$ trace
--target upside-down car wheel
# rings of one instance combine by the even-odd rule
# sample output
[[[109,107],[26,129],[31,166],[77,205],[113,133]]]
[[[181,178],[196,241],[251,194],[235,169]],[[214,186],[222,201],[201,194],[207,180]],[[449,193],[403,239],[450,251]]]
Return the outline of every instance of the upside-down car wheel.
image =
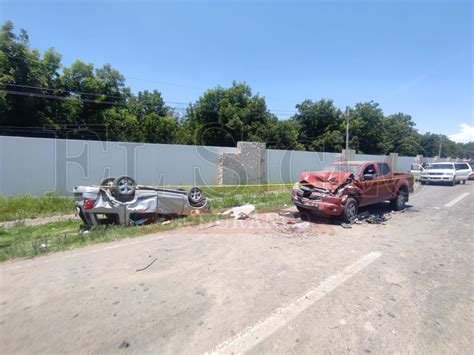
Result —
[[[114,182],[113,190],[115,195],[119,197],[129,197],[133,196],[135,192],[136,184],[134,180],[130,177],[126,176],[120,176],[115,179]]]

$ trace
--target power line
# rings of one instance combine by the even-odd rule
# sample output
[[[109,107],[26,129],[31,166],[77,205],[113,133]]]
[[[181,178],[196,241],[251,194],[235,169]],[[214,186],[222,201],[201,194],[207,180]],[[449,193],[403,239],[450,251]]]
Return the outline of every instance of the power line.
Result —
[[[32,97],[37,97],[51,99],[63,100],[67,100],[75,96],[61,96],[50,94],[41,93],[37,93],[29,91],[20,91],[4,89],[0,89],[0,92],[4,92],[11,95],[16,95]],[[94,100],[80,97],[80,100],[87,103],[105,104],[125,107],[127,104],[118,102]],[[6,84],[8,85],[31,88],[44,89],[40,87],[28,86],[24,85],[10,84]],[[169,106],[171,109],[184,111],[187,110],[187,107],[183,107]],[[177,105],[175,104],[189,105],[185,103],[177,102],[164,101],[165,104]],[[286,113],[280,112],[279,115],[284,116],[291,116],[295,113]],[[62,91],[65,92],[79,94],[90,94],[88,93],[80,92],[68,91]],[[107,97],[113,97],[115,96],[110,96],[90,93],[92,95]],[[203,112],[217,112],[210,110],[206,110]],[[273,112],[277,110],[268,109],[269,112]],[[49,90],[55,90],[53,89],[46,89]]]
[[[24,87],[34,88],[44,90],[54,91],[55,90],[64,92],[68,92],[66,91],[87,95],[98,96],[102,96],[114,98],[122,98],[117,96],[109,95],[104,95],[93,93],[80,92],[72,90],[58,89],[54,89],[38,87],[30,86],[25,85]],[[188,87],[193,88],[197,88],[199,87],[195,87],[182,84],[165,82],[156,81],[148,79],[144,79],[135,77],[125,76],[120,74],[123,78],[127,79],[138,80],[157,83],[161,85],[170,85]],[[274,112],[280,115],[285,116],[291,116],[297,112],[294,110],[268,109],[269,112]],[[36,58],[31,59],[27,58],[23,58],[7,54],[5,54],[6,56],[20,60],[30,61],[34,61],[42,64],[41,60]],[[189,105],[189,103],[164,101],[164,103],[168,104],[177,105]],[[5,84],[8,85],[21,87],[19,84]],[[205,88],[200,88],[198,89],[204,90],[208,90]]]
[[[35,89],[47,91],[58,91],[68,93],[72,93],[84,95],[99,96],[101,96],[113,98],[121,99],[124,97],[102,94],[91,93],[85,92],[77,91],[69,89],[58,89],[41,87],[28,85],[13,84],[7,83],[4,85],[18,87]]]
[[[8,94],[15,95],[46,98],[53,99],[63,100],[67,100],[71,98],[71,96],[66,97],[62,96],[47,94],[42,94],[24,91],[17,91],[0,89],[0,91],[4,92]],[[105,101],[94,100],[82,98],[80,98],[82,102],[101,104],[119,105],[121,106],[125,105],[117,102]]]

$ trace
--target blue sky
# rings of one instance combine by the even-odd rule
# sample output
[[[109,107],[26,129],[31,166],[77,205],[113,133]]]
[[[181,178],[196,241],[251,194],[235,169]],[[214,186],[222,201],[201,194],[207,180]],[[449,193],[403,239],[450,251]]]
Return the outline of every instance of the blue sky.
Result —
[[[54,46],[63,56],[63,62],[68,65],[77,58],[98,65],[110,63],[124,75],[133,90],[158,89],[169,102],[190,102],[195,100],[207,89],[217,85],[228,86],[233,80],[246,81],[254,91],[266,97],[268,107],[284,118],[294,111],[295,105],[305,99],[332,98],[340,108],[362,101],[374,100],[380,104],[386,114],[403,112],[411,115],[422,133],[427,131],[448,134],[462,134],[456,139],[464,140],[461,128],[471,134],[474,129],[473,86],[473,3],[469,1],[329,1],[298,2],[282,1],[189,1],[185,2],[163,1],[48,1],[0,0],[0,20],[11,19],[17,27],[26,28],[29,32],[32,46],[41,50]]]

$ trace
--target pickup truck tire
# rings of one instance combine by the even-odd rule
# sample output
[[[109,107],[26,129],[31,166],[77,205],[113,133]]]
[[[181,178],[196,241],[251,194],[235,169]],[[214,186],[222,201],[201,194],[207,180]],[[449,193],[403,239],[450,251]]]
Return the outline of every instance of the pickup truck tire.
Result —
[[[342,214],[342,218],[344,222],[348,223],[352,223],[355,218],[357,217],[358,211],[358,203],[356,199],[351,197],[349,197],[346,202],[344,208],[344,210]]]
[[[297,206],[297,210],[298,210],[300,214],[300,218],[305,221],[307,221],[311,219],[311,216],[312,214],[311,210],[306,208]]]
[[[405,209],[405,206],[407,199],[408,192],[405,188],[401,188],[397,193],[396,197],[389,202],[391,202],[391,206],[393,210],[398,211]]]

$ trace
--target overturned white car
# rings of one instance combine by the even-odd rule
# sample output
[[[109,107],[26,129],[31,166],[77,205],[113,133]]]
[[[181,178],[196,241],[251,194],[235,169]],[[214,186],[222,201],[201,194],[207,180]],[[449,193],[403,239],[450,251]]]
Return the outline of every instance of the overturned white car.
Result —
[[[138,186],[132,178],[125,176],[115,178],[108,178],[102,181],[100,186],[82,186],[74,187],[74,193],[76,210],[83,222],[89,226],[105,224],[132,225],[138,225],[152,223],[163,218],[189,215],[194,210],[209,209],[209,200],[203,196],[202,191],[196,187],[186,190]]]

